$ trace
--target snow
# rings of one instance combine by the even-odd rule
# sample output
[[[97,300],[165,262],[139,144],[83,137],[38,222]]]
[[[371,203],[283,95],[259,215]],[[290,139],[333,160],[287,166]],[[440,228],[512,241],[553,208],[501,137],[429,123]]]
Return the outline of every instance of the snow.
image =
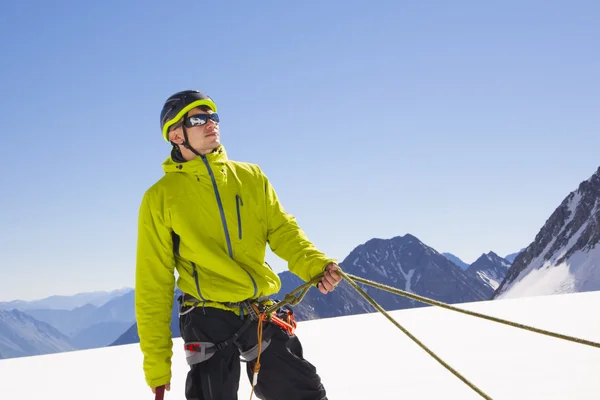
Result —
[[[414,268],[408,271],[410,272],[406,273],[405,273],[400,262],[398,262],[397,265],[398,268],[405,279],[406,282],[404,290],[408,292],[412,292],[411,287],[411,280],[415,270]]]
[[[574,246],[575,246],[581,235],[587,228],[589,221],[584,222],[578,230],[569,240],[567,244],[560,249],[560,251],[557,251],[550,260],[549,263],[554,264],[561,258],[566,255],[567,252]]]
[[[595,290],[600,290],[600,245],[596,244],[596,248],[580,250],[572,254],[569,258],[557,265],[557,261],[565,255],[577,242],[582,234],[587,228],[589,221],[588,219],[569,240],[567,244],[559,249],[549,260],[544,261],[543,257],[554,242],[555,238],[548,245],[544,251],[523,270],[509,288],[497,296],[498,299],[507,298],[515,298],[525,296],[535,296]],[[592,215],[596,214],[596,205],[592,211]]]
[[[411,269],[407,275],[406,277],[405,275],[406,280],[405,291],[408,292],[412,292],[411,281],[413,274],[414,276],[415,269]]]
[[[496,273],[492,270],[487,270],[485,271],[477,271],[477,274],[480,279],[493,289],[497,289],[500,283],[500,279],[497,277]]]
[[[573,193],[573,198],[569,201],[568,208],[569,211],[572,216],[575,212],[577,208],[582,197],[582,193],[578,190],[574,192]],[[570,221],[570,218],[567,222],[567,225]]]
[[[573,219],[575,215],[577,208],[582,197],[582,195],[579,191],[575,191],[573,194],[573,198],[569,201],[568,207],[569,215],[566,221],[565,221],[564,225],[565,229]]]
[[[552,247],[555,241],[556,241],[556,237],[553,237],[551,241],[547,245],[541,253],[529,263],[529,265],[521,271],[517,277],[510,286],[497,296],[497,298],[502,298],[506,296],[507,292],[512,291],[515,285],[519,282],[527,277],[530,273],[539,269],[543,266],[545,256]]]
[[[386,272],[385,266],[380,264],[378,268],[374,270],[377,272],[381,275],[385,277],[388,277],[387,270]]]
[[[600,388],[597,372],[600,364],[600,349],[545,336],[435,307],[393,311],[396,320],[468,379],[494,399],[529,400],[597,399]],[[473,400],[482,398],[445,369],[381,315],[375,313],[310,321],[300,323],[297,332],[303,343],[305,357],[313,363],[322,377],[330,399],[358,400],[417,399],[450,399]],[[42,399],[72,400],[89,399],[154,399],[151,391],[145,384],[141,365],[142,359],[138,344],[15,359],[0,360],[1,399]],[[581,338],[598,341],[600,337],[600,319],[595,317],[593,304],[600,303],[600,292],[581,293],[468,303],[461,307]],[[187,365],[184,358],[181,339],[174,339],[174,347],[172,391],[166,394],[165,399],[183,399]],[[249,399],[251,389],[243,374],[240,381],[239,399]]]
[[[498,296],[499,299],[518,298],[516,297],[546,295],[575,292],[590,291],[600,290],[600,244],[597,244],[594,248],[588,251],[577,251],[568,259],[562,263],[555,266],[547,265],[537,270],[533,270],[520,280],[515,282],[509,290]]]

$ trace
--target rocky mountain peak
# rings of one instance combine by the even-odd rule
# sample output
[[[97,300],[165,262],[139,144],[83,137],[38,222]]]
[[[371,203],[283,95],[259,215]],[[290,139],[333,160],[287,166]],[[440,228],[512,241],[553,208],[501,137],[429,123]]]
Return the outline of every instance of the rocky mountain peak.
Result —
[[[527,285],[537,286],[538,289],[526,290],[522,284],[518,292],[524,295],[527,293],[546,294],[582,291],[600,287],[600,272],[596,273],[600,259],[599,243],[600,239],[600,167],[592,176],[579,184],[577,190],[568,194],[547,220],[530,245],[517,256],[508,273],[494,295],[495,299],[506,292],[518,282],[523,281],[532,271],[561,266],[565,270],[559,273],[554,269],[553,282],[544,282],[545,289],[527,279]]]

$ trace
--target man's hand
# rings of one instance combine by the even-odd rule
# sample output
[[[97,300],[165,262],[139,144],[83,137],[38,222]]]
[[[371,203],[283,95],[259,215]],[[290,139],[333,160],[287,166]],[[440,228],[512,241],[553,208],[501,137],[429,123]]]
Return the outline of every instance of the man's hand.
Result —
[[[334,263],[330,263],[332,264],[327,265],[324,275],[320,283],[319,282],[317,287],[322,294],[326,294],[333,291],[342,278],[342,277],[334,271],[340,269],[338,265]]]
[[[165,386],[165,390],[168,391],[170,391],[170,383],[167,383]],[[155,394],[156,394],[156,389],[158,388],[152,388],[152,393]]]

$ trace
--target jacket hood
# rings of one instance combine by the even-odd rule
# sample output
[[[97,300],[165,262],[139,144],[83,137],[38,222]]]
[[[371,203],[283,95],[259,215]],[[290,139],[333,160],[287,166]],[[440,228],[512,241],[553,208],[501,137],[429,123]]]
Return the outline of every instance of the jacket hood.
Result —
[[[184,172],[198,174],[202,174],[207,172],[206,166],[203,158],[205,158],[212,167],[219,167],[229,160],[225,149],[222,144],[212,152],[202,157],[198,156],[191,160],[185,161],[176,156],[174,150],[171,154],[162,164],[163,169],[165,173],[180,172]]]

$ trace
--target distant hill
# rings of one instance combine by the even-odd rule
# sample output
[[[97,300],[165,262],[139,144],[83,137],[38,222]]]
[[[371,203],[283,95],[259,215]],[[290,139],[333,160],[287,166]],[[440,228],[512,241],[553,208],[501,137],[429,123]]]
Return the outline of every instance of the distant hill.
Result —
[[[0,310],[0,352],[4,358],[10,358],[53,353],[75,350],[75,347],[70,343],[69,338],[48,324],[37,320],[30,316],[18,310],[8,311]]]
[[[475,278],[480,280],[493,291],[495,291],[506,275],[510,266],[510,262],[491,251],[489,253],[483,254],[472,264],[469,267],[466,271],[466,273]]]
[[[524,248],[523,248],[517,252],[509,254],[504,257],[503,258],[510,262],[512,264],[517,256],[526,249]]]
[[[441,254],[461,268],[464,272],[469,266],[469,264],[464,262],[460,258],[456,256],[451,253],[446,252]]]
[[[39,309],[29,310],[25,312],[38,320],[49,324],[70,338],[70,343],[78,349],[87,349],[107,346],[112,343],[135,321],[134,298],[134,291],[128,290],[123,294],[113,298],[100,307],[90,304],[70,310]]]
[[[34,309],[70,310],[90,304],[99,307],[103,305],[112,299],[133,290],[130,287],[111,291],[86,292],[68,296],[52,296],[38,300],[28,301],[17,300],[8,302],[0,302],[0,310],[11,310],[16,309],[22,311]]]

